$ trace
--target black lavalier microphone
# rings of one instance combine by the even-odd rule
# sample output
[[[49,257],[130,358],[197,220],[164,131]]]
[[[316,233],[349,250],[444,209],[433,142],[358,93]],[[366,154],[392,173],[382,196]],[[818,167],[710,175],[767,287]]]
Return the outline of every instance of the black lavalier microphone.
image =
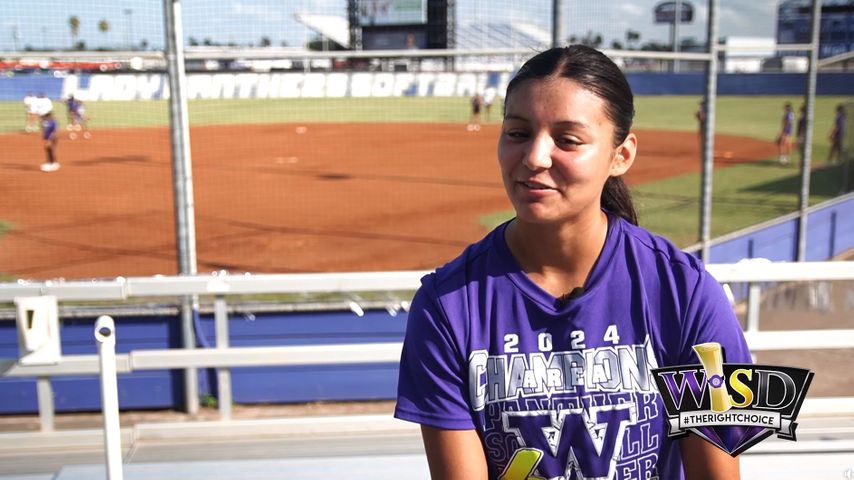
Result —
[[[585,293],[584,287],[574,287],[571,291],[560,296],[558,299],[559,302],[564,304],[576,299],[581,296]]]

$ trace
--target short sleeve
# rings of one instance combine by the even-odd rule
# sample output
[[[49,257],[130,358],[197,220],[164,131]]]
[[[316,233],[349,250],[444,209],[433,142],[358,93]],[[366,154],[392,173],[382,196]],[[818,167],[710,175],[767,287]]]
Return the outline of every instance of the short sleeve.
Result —
[[[400,364],[397,401],[394,417],[441,429],[462,430],[475,428],[467,399],[466,360],[455,340],[455,335],[439,304],[439,300],[432,286],[432,277],[428,276],[422,281],[422,286],[415,295],[410,309]]]
[[[726,363],[753,363],[742,329],[728,300],[720,284],[702,267],[688,305],[683,322],[683,336],[678,365],[698,363],[698,359],[692,347],[698,344],[710,342],[718,342],[723,348]]]

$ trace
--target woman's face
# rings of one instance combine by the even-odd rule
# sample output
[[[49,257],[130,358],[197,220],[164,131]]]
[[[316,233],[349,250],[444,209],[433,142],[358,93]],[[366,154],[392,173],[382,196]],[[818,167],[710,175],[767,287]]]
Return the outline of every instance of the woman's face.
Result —
[[[539,223],[563,222],[600,209],[600,196],[608,176],[620,176],[627,171],[635,157],[636,137],[631,133],[619,147],[614,147],[614,125],[606,115],[604,101],[575,82],[564,78],[550,78],[539,80],[527,80],[517,86],[507,98],[504,121],[498,146],[498,158],[506,191],[520,221]]]

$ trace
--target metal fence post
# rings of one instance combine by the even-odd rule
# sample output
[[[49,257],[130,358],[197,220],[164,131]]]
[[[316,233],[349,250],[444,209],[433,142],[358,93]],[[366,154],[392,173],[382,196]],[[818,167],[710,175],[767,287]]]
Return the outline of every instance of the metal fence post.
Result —
[[[226,367],[222,367],[217,369],[218,393],[218,406],[221,420],[230,420],[232,417],[232,393],[230,369]],[[214,304],[215,323],[216,349],[222,349],[229,348],[229,332],[227,306],[224,295],[217,295]]]
[[[799,201],[798,242],[797,249],[797,261],[806,261],[807,235],[807,222],[810,190],[812,141],[813,137],[814,105],[817,79],[818,57],[821,10],[822,0],[812,0],[812,27],[810,48],[809,67],[807,78],[807,89],[805,97],[806,109],[806,126],[804,138],[804,147],[802,151],[803,156],[800,168],[801,186]]]
[[[747,311],[747,318],[746,327],[747,331],[755,332],[759,330],[759,314],[761,298],[761,286],[757,283],[752,282],[748,284]]]
[[[55,430],[55,413],[52,387],[50,377],[40,375],[37,379],[37,396],[41,432],[50,432]]]
[[[123,476],[122,465],[122,452],[117,381],[115,324],[111,317],[104,315],[97,319],[95,326],[94,335],[98,345],[102,408],[104,423],[104,441],[107,476],[108,480],[122,480]]]
[[[565,7],[565,0],[552,0],[552,47],[559,47],[565,45],[566,39],[565,30],[563,20]]]
[[[183,275],[191,275],[196,273],[196,262],[193,181],[192,176],[189,131],[188,108],[186,93],[186,79],[184,59],[182,21],[180,0],[164,0],[164,16],[166,36],[166,55],[170,90],[169,107],[175,213],[176,237],[178,252],[179,273]],[[183,343],[185,349],[195,349],[194,321],[197,301],[195,297],[185,297],[182,301],[181,315]],[[185,387],[185,403],[188,414],[197,414],[199,409],[198,386],[198,375],[195,369],[189,368],[184,371]]]
[[[672,30],[672,36],[671,40],[672,44],[672,51],[677,55],[680,51],[681,46],[680,43],[680,32],[681,20],[682,4],[681,0],[675,0],[675,5],[674,22]],[[678,57],[673,59],[672,71],[676,73],[680,72],[680,63]]]
[[[709,57],[707,65],[705,100],[706,118],[703,135],[703,160],[701,180],[700,238],[701,244],[701,258],[706,264],[710,262],[712,199],[714,136],[718,63],[717,41],[718,33],[718,6],[719,0],[708,0],[708,47]]]

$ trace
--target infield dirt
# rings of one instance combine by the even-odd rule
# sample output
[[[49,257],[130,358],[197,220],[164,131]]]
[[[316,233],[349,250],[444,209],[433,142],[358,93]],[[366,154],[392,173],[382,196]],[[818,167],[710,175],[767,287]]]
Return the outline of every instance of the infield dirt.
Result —
[[[198,262],[199,273],[223,269],[233,272],[298,272],[430,269],[445,263],[487,232],[478,220],[482,215],[510,208],[499,177],[495,154],[498,125],[486,125],[480,132],[468,132],[462,124],[323,124],[194,127],[191,131]],[[62,169],[47,174],[38,170],[44,156],[38,134],[1,135],[0,174],[2,178],[0,218],[13,226],[0,240],[0,274],[35,279],[131,276],[177,273],[169,135],[164,128],[97,130],[92,139],[71,141],[63,135],[57,150]],[[700,170],[698,138],[693,132],[639,131],[640,155],[626,179],[632,185]],[[716,158],[716,167],[768,158],[774,154],[774,144],[747,138],[717,135],[716,151],[730,153],[729,158]]]

